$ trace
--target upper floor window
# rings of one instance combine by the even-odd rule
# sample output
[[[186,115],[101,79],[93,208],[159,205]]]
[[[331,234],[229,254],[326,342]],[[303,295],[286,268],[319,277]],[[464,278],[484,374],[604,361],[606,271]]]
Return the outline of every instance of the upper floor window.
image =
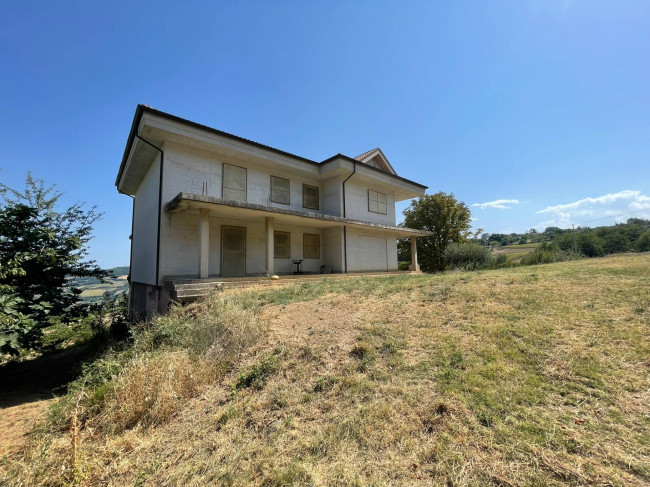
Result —
[[[222,198],[225,199],[245,202],[247,199],[247,169],[223,163]]]
[[[303,208],[319,210],[319,187],[303,184]]]
[[[284,204],[290,204],[290,180],[288,179],[275,176],[271,176],[271,201]]]
[[[288,232],[274,231],[274,258],[291,258],[290,239],[290,233]]]
[[[386,194],[371,190],[368,190],[368,210],[371,212],[383,214],[387,214],[387,203]]]

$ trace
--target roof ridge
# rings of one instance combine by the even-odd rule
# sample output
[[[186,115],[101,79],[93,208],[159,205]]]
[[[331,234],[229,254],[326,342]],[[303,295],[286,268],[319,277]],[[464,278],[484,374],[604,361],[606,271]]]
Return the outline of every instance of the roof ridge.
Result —
[[[366,157],[368,155],[375,151],[380,150],[380,148],[378,147],[376,147],[359,155],[353,158],[359,161]]]

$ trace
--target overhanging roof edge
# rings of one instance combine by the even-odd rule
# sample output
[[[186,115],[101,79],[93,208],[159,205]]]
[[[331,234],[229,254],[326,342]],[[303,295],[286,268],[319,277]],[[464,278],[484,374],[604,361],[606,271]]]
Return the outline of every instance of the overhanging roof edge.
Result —
[[[434,234],[428,231],[364,221],[339,217],[318,213],[274,207],[252,203],[230,200],[214,197],[189,193],[181,192],[165,205],[165,210],[168,212],[178,209],[182,202],[213,205],[220,206],[227,206],[233,208],[238,208],[282,215],[310,218],[322,221],[327,221],[344,225],[360,226],[416,236],[429,236]]]

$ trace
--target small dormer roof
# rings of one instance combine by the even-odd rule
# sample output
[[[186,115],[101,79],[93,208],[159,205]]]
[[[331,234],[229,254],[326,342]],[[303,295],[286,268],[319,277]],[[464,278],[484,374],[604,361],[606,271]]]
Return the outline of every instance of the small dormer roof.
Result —
[[[388,160],[379,147],[377,147],[355,157],[353,158],[358,161],[383,170],[391,174],[396,175],[396,172]]]

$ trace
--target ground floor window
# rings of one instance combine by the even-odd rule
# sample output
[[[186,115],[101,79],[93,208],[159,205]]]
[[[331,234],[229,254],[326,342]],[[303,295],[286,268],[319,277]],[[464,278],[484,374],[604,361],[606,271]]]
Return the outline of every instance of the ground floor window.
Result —
[[[320,259],[320,235],[316,234],[312,234],[304,233],[303,236],[303,258],[308,259]]]
[[[290,241],[290,233],[288,232],[274,231],[274,258],[291,258]]]

